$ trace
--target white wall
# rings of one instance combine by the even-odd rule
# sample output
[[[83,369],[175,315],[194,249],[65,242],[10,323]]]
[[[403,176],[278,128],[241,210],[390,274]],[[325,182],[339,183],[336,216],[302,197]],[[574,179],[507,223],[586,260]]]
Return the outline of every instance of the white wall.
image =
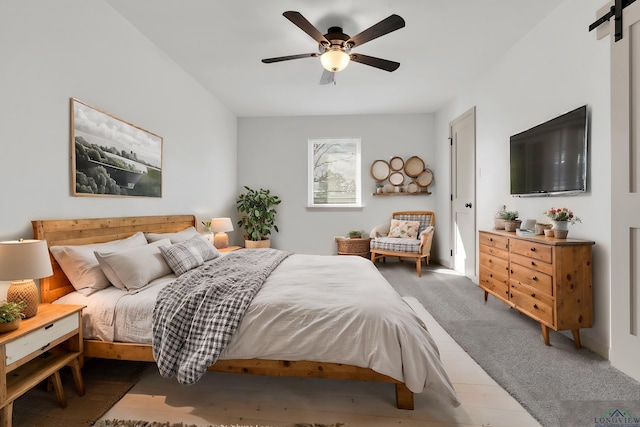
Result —
[[[518,210],[521,217],[547,222],[541,212],[553,207],[569,207],[582,219],[582,223],[570,227],[570,237],[596,241],[593,251],[593,269],[594,327],[580,331],[585,344],[606,357],[610,339],[610,210],[610,151],[609,48],[607,40],[598,41],[593,33],[588,33],[588,25],[595,20],[595,12],[602,4],[602,0],[567,0],[546,19],[518,43],[501,61],[438,113],[436,120],[436,134],[439,140],[448,137],[448,123],[472,106],[477,106],[477,229],[491,229],[498,206],[504,204],[511,210]],[[588,103],[591,118],[589,190],[586,194],[572,197],[512,198],[509,194],[509,136],[575,108]],[[438,210],[441,221],[445,220],[448,202],[441,194],[438,198]],[[445,166],[448,159],[448,150],[438,150],[437,161]]]
[[[343,236],[350,230],[361,230],[367,233],[375,226],[390,219],[391,212],[399,210],[436,210],[435,198],[439,191],[446,191],[446,181],[441,176],[441,165],[436,162],[433,132],[433,116],[428,114],[408,115],[381,115],[310,117],[244,118],[238,119],[238,190],[244,192],[243,186],[270,189],[284,201],[278,208],[277,224],[281,232],[272,234],[273,247],[303,253],[332,254],[337,252],[334,236]],[[309,137],[361,137],[363,201],[364,208],[352,210],[307,209],[307,147]],[[414,155],[420,156],[434,174],[434,182],[428,189],[434,194],[415,196],[371,196],[375,189],[375,182],[370,173],[370,165],[377,159],[389,160],[392,156],[399,156],[405,159]],[[236,243],[241,243],[241,232],[234,232]],[[439,234],[438,217],[436,213],[436,245]]]
[[[236,176],[236,117],[102,0],[28,0],[0,2],[0,148],[0,195],[1,205],[0,240],[32,236],[30,220],[43,219],[193,213],[201,219],[235,214]],[[163,137],[163,198],[71,197],[70,161],[70,100],[71,96]]]

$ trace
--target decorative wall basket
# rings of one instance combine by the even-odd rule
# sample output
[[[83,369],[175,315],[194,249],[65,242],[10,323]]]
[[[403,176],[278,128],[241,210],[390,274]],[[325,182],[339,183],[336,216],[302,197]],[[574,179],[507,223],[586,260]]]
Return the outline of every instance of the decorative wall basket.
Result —
[[[416,156],[412,156],[405,162],[404,169],[406,175],[415,178],[424,170],[425,166],[424,161],[420,157]]]

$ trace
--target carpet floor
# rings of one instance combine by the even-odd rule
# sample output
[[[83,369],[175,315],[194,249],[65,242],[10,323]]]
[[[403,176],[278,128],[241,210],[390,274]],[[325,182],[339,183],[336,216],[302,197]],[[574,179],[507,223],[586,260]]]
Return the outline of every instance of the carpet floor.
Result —
[[[611,366],[609,362],[587,348],[576,349],[573,341],[560,333],[550,331],[551,346],[544,345],[540,324],[492,297],[484,304],[484,292],[469,279],[437,266],[431,266],[418,278],[411,263],[389,263],[378,264],[380,271],[402,296],[413,296],[422,304],[462,348],[500,385],[516,399],[544,426],[594,426],[594,420],[618,409],[640,418],[640,383]]]
[[[73,427],[90,426],[99,418],[136,384],[146,369],[154,367],[150,363],[113,360],[103,360],[93,359],[86,360],[82,371],[85,384],[85,395],[81,397],[77,394],[70,369],[66,367],[61,370],[61,377],[68,407],[64,408],[60,407],[54,391],[47,391],[45,382],[24,394],[14,402],[13,421],[13,427],[45,427],[58,426]]]

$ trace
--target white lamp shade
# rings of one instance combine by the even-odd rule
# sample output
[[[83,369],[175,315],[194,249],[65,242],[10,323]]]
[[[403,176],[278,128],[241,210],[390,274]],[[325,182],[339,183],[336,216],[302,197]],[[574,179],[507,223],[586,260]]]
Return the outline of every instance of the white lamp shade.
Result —
[[[23,240],[19,241],[8,241],[0,242],[0,280],[7,280],[12,281],[30,279],[37,279],[50,276],[53,274],[47,243],[45,240]]]
[[[230,218],[212,218],[210,227],[211,231],[215,233],[220,232],[224,232],[233,231],[234,229]]]
[[[343,51],[339,49],[330,49],[321,55],[320,59],[323,66],[327,71],[333,72],[337,72],[342,70],[347,67],[350,61],[349,55]]]

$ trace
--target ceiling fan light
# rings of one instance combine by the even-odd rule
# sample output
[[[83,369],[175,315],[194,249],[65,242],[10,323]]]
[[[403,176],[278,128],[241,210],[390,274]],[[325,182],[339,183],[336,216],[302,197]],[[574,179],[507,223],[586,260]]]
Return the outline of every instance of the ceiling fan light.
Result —
[[[327,71],[333,72],[337,72],[342,70],[347,67],[350,61],[349,55],[345,52],[339,49],[330,49],[321,55],[320,58],[322,65]]]

